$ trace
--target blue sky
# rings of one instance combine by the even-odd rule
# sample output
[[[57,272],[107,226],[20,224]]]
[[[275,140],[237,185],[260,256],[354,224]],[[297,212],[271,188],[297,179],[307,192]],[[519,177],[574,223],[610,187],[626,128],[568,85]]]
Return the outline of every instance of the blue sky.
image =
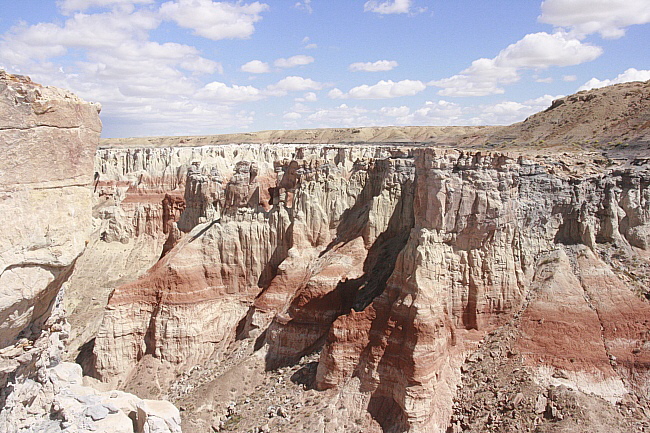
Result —
[[[581,90],[619,82],[650,79],[650,0],[308,0],[219,2],[210,0],[0,0],[0,67],[12,73],[27,74],[40,83],[68,88],[85,99],[102,103],[103,137],[212,134],[273,129],[402,125],[453,125],[510,124],[547,107],[554,98]]]

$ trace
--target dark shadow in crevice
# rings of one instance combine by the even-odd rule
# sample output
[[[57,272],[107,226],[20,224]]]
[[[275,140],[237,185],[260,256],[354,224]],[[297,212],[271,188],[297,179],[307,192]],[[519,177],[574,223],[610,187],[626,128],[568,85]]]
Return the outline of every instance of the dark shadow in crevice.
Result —
[[[368,407],[368,411],[374,420],[379,423],[384,433],[401,433],[409,431],[409,425],[403,410],[399,405],[392,397],[384,395],[376,395],[376,392],[370,399]]]
[[[305,390],[315,389],[316,376],[318,364],[319,363],[315,361],[313,361],[308,363],[302,367],[293,374],[290,379],[293,383],[298,385],[302,385]]]
[[[266,339],[269,346],[266,358],[266,369],[271,370],[284,366],[292,365],[303,356],[323,347],[333,322],[341,315],[348,314],[351,310],[362,311],[378,296],[385,290],[387,281],[393,272],[400,253],[406,245],[414,222],[413,208],[414,184],[411,180],[402,184],[402,193],[389,220],[387,228],[376,240],[370,248],[363,266],[363,275],[355,279],[344,279],[337,284],[336,288],[320,297],[310,299],[305,303],[298,292],[287,311],[288,321],[282,324],[276,318],[270,326],[273,330],[273,339]],[[371,198],[380,194],[382,185],[377,179],[373,183],[370,178],[364,187],[368,200],[359,199],[351,211],[344,215],[340,223],[338,242],[348,242],[356,237],[361,236],[368,223],[368,215],[372,202]],[[283,336],[299,333],[302,329],[304,338],[303,347],[295,347],[295,341]],[[358,226],[359,218],[366,220],[363,226]],[[331,249],[337,243],[332,243],[327,247]],[[368,187],[368,183],[380,184]],[[323,310],[330,313],[323,316]],[[326,249],[321,256],[330,250]]]
[[[320,253],[319,257],[321,257],[338,245],[343,245],[356,238],[362,235],[364,228],[367,227],[373,198],[381,194],[383,187],[385,177],[389,167],[389,160],[376,160],[373,167],[367,173],[367,179],[361,192],[356,198],[354,205],[350,208],[345,210],[341,216],[337,229],[336,236],[324,250]]]
[[[156,347],[156,320],[160,312],[162,304],[162,292],[158,291],[156,295],[156,301],[154,309],[151,313],[148,326],[144,336],[145,350],[144,354],[140,349],[135,360],[139,361],[146,355],[152,355],[155,359]]]
[[[81,366],[82,370],[84,376],[97,377],[95,366],[96,357],[94,353],[94,350],[96,338],[92,338],[92,339],[83,344],[79,349],[79,352],[75,359],[76,363]]]
[[[293,247],[293,226],[294,228],[293,218],[285,232],[281,230],[281,218],[278,218],[278,223],[277,232],[280,236],[277,241],[277,245],[265,266],[258,280],[258,286],[261,289],[257,296],[258,298],[262,292],[269,287],[274,278],[278,275],[278,267],[287,259],[289,250]],[[270,212],[277,212],[279,211],[274,209]]]
[[[192,237],[189,241],[189,242],[193,242],[206,233],[213,226],[221,222],[221,219],[217,219],[212,221],[197,233],[194,235]]]

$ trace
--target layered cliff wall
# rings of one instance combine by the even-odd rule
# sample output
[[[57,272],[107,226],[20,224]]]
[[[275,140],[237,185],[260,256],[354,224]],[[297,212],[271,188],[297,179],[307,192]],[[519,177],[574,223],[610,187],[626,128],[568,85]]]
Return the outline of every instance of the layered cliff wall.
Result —
[[[109,140],[95,153],[100,127],[97,105],[85,103],[72,94],[0,72],[0,216],[3,220],[0,259],[0,426],[9,432],[22,429],[141,430],[163,423],[169,431],[178,430],[179,413],[171,404],[143,401],[133,395],[89,389],[73,361],[97,378],[149,398],[167,397],[179,404],[186,430],[350,432],[575,431],[639,432],[649,430],[650,334],[650,218],[649,119],[650,83],[631,83],[565,97],[527,121],[504,128],[431,128],[421,127],[275,132],[214,137]]]
[[[13,76],[0,71],[0,196],[0,217],[2,221],[0,264],[0,286],[2,302],[0,306],[0,346],[11,344],[18,336],[33,337],[38,335],[61,285],[66,279],[75,261],[84,249],[91,230],[91,192],[87,187],[92,180],[93,162],[101,128],[98,115],[99,107],[82,101],[70,93],[54,88],[34,84],[27,77]]]
[[[184,209],[175,221],[158,222],[159,231],[169,224],[167,254],[140,279],[117,288],[111,295],[94,347],[92,372],[105,381],[132,380],[152,359],[174,371],[187,371],[197,365],[231,365],[230,355],[248,342],[263,355],[263,367],[268,370],[295,365],[304,356],[322,349],[313,381],[322,398],[343,409],[319,417],[325,431],[350,431],[349,420],[357,420],[362,431],[445,431],[450,424],[463,429],[469,422],[453,417],[453,398],[463,381],[463,362],[485,336],[516,323],[518,335],[511,349],[521,366],[539,375],[539,383],[551,383],[553,371],[561,371],[566,383],[616,402],[629,395],[647,398],[649,306],[644,298],[650,227],[650,176],[645,158],[611,159],[600,153],[533,154],[524,149],[511,153],[389,146],[216,145],[191,148],[104,149],[98,153],[99,178],[107,184],[124,176],[133,179],[176,179],[176,194],[183,190]],[[173,377],[158,382],[162,394],[176,387]],[[312,427],[306,421],[296,431]]]
[[[0,430],[7,433],[56,431],[79,432],[181,432],[179,411],[169,402],[142,400],[134,395],[116,391],[101,392],[84,385],[81,366],[63,361],[71,331],[64,308],[64,298],[93,233],[93,165],[101,128],[98,104],[88,103],[66,91],[33,83],[28,77],[12,75],[0,70],[0,218],[2,223],[0,241]]]

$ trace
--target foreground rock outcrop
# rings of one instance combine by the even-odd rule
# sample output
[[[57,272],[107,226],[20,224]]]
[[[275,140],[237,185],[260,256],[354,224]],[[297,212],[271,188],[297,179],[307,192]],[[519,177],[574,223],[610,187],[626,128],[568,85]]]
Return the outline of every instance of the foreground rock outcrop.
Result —
[[[11,344],[19,335],[28,338],[38,336],[60,287],[71,271],[74,262],[83,251],[91,230],[91,191],[86,187],[92,180],[93,162],[101,128],[98,115],[98,106],[86,103],[70,93],[53,88],[33,84],[28,78],[0,73],[0,174],[0,214],[3,229],[0,233],[0,243],[3,247],[0,257],[0,286],[2,303],[0,307],[0,348]]]
[[[0,430],[7,433],[56,431],[77,432],[180,432],[180,417],[177,409],[169,402],[145,401],[133,395],[117,391],[101,392],[84,385],[81,366],[63,361],[70,332],[63,306],[64,293],[93,232],[92,203],[93,164],[100,134],[99,105],[85,102],[69,92],[33,83],[29,78],[0,72],[0,216],[2,220],[0,266]]]

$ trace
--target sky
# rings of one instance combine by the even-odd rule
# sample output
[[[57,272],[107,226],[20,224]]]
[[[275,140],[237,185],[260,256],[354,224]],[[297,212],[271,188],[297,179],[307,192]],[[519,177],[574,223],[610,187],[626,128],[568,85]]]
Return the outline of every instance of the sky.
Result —
[[[87,100],[102,103],[103,137],[214,134],[279,129],[405,125],[477,125],[514,123],[548,107],[553,99],[582,90],[621,82],[650,80],[650,0],[277,0],[255,1],[169,0],[0,0],[0,68],[11,73],[29,75],[35,82],[67,88]]]

